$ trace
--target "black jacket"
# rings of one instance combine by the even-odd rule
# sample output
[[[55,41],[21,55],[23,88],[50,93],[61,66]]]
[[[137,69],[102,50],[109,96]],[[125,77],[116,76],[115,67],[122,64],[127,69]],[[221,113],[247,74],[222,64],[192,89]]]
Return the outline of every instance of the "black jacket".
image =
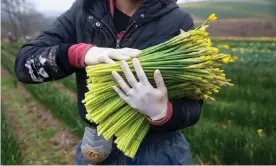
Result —
[[[69,65],[67,54],[69,46],[79,43],[84,43],[96,45],[100,47],[108,47],[113,48],[126,47],[142,49],[161,43],[179,34],[181,29],[187,31],[194,28],[193,20],[189,14],[180,10],[174,0],[142,0],[141,6],[132,17],[125,34],[120,40],[116,40],[115,29],[109,9],[108,0],[76,0],[72,7],[58,18],[56,20],[50,29],[41,33],[37,39],[25,45],[20,49],[15,62],[15,69],[17,78],[23,83],[34,84],[41,83],[64,78],[76,72],[78,104],[78,108],[81,118],[85,120],[86,111],[82,102],[84,95],[88,90],[86,86],[86,73],[84,68],[75,68]],[[169,122],[162,126],[151,126],[154,131],[173,131],[190,126],[196,123],[200,117],[201,107],[201,102],[196,100],[184,99],[171,101],[173,105],[173,116]]]

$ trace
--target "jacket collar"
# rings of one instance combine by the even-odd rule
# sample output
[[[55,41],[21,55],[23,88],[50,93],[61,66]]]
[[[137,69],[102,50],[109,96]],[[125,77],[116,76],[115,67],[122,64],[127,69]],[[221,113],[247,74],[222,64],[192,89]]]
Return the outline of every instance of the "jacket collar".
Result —
[[[142,4],[141,5],[134,14],[131,18],[131,20],[141,24],[149,22],[155,20],[171,11],[172,10],[179,7],[177,5],[175,0],[142,0]]]
[[[175,0],[142,0],[141,6],[140,6],[131,18],[131,22],[135,21],[136,22],[141,24],[144,23],[154,20],[164,15],[170,11],[178,7]],[[84,10],[91,12],[91,14],[95,17],[99,19],[106,19],[108,15],[111,16],[114,12],[114,7],[115,5],[114,0],[82,0],[84,1],[83,6]]]

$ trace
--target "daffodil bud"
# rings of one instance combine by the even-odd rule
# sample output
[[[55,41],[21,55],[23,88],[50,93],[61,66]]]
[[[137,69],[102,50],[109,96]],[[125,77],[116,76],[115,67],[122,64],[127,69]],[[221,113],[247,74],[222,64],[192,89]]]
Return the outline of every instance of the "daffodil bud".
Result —
[[[217,17],[215,13],[213,13],[213,14],[209,16],[208,21],[213,21],[217,20]]]
[[[219,49],[214,47],[212,47],[212,50],[213,54],[218,54],[219,53]]]
[[[207,100],[209,96],[206,94],[204,94],[203,97],[206,101]]]

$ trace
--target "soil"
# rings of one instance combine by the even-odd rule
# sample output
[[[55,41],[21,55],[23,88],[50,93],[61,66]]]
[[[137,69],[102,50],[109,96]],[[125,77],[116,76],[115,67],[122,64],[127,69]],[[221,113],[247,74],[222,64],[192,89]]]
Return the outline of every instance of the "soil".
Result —
[[[1,84],[2,87],[1,92],[2,93],[1,98],[2,104],[4,105],[5,115],[14,133],[19,141],[22,142],[20,149],[23,154],[24,158],[24,164],[36,164],[40,165],[45,164],[69,164],[73,164],[73,160],[75,153],[75,147],[77,143],[79,138],[75,134],[70,131],[60,122],[56,118],[52,116],[51,112],[46,108],[35,101],[32,97],[21,85],[16,83],[15,78],[12,77],[5,69],[1,67],[1,77],[2,75]]]
[[[221,36],[232,37],[276,37],[276,17],[270,17],[272,18],[258,19],[231,19],[219,20],[210,24],[210,28],[208,30],[213,37]]]

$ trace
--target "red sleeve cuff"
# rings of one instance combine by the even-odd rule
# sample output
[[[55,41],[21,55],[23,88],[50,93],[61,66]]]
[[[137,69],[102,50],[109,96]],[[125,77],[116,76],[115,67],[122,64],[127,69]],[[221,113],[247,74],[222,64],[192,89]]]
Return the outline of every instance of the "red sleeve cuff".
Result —
[[[80,44],[76,44],[71,46],[70,48],[69,46],[68,53],[68,58],[70,65],[74,66],[75,67],[81,68],[85,67],[85,61],[84,63],[85,56],[89,48],[90,48],[94,45],[81,43]]]
[[[153,121],[149,119],[148,120],[150,124],[156,126],[160,126],[165,124],[171,119],[173,112],[173,107],[171,103],[169,101],[167,107],[167,112],[166,116],[162,119],[158,121]]]

